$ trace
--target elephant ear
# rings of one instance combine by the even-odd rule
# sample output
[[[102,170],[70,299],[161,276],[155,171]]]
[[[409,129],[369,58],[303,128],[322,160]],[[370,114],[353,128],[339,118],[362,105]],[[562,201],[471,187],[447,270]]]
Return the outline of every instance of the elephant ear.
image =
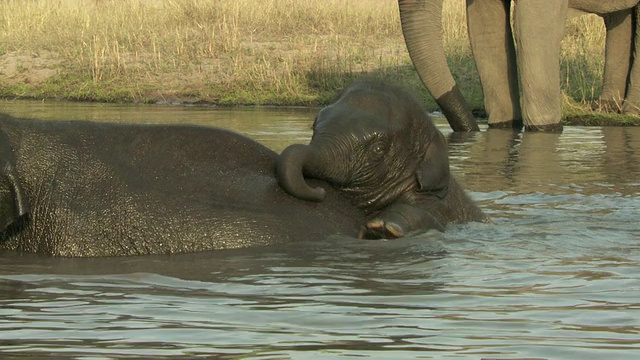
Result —
[[[22,216],[29,212],[29,206],[15,169],[15,158],[7,136],[4,131],[0,130],[0,233],[5,232],[10,225],[14,223]]]
[[[434,129],[436,133],[427,148],[425,157],[419,167],[416,173],[416,180],[417,178],[419,192],[432,194],[442,199],[447,195],[449,186],[450,176],[448,153],[448,149],[443,135],[438,130]]]

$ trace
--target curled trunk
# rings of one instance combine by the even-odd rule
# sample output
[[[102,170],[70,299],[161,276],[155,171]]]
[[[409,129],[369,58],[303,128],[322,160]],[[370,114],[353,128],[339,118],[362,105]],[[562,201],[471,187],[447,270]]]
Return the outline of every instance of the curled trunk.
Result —
[[[276,176],[281,187],[288,193],[298,198],[305,200],[318,202],[323,200],[325,196],[325,190],[322,188],[309,186],[304,178],[304,169],[307,163],[313,160],[309,146],[300,144],[294,144],[284,149],[277,160]]]
[[[452,76],[445,57],[442,35],[442,0],[399,0],[399,7],[403,33],[408,50],[413,63],[422,81],[436,101],[454,131],[475,131],[480,130],[468,106]]]

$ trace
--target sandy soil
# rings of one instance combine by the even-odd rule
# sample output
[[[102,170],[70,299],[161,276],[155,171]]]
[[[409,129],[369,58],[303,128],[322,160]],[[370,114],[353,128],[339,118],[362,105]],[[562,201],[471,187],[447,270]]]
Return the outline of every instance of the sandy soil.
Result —
[[[57,73],[56,67],[64,60],[55,53],[48,51],[41,51],[37,52],[10,52],[0,55],[0,77],[6,82],[11,84],[22,83],[31,84],[43,82]]]

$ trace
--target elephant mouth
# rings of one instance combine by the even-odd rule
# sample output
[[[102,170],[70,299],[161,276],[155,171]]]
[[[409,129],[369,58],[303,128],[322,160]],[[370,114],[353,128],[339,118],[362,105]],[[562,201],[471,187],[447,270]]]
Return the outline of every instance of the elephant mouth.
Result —
[[[416,182],[409,177],[404,179],[387,179],[381,183],[378,183],[374,186],[370,184],[354,183],[346,185],[334,185],[334,187],[350,199],[353,204],[360,209],[368,213],[376,212],[388,206],[399,198],[407,195],[416,190]]]

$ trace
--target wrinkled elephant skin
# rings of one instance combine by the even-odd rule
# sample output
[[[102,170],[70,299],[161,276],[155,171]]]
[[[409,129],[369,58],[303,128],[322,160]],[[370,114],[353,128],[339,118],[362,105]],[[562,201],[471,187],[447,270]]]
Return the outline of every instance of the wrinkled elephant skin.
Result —
[[[294,144],[284,150],[277,162],[277,176],[282,187],[288,192],[301,199],[321,202],[324,198],[323,190],[307,185],[305,177],[325,180],[342,193],[355,205],[369,216],[362,226],[359,237],[372,239],[401,237],[413,231],[432,229],[443,231],[447,224],[471,221],[488,221],[486,217],[467,195],[450,173],[447,146],[444,138],[415,97],[401,88],[378,83],[360,82],[349,87],[336,102],[319,111],[313,126],[313,136],[309,145]]]
[[[175,253],[256,246],[300,240],[319,240],[333,234],[356,234],[364,218],[362,213],[325,183],[319,182],[315,186],[326,187],[325,200],[320,204],[301,201],[287,194],[278,186],[275,176],[276,153],[245,137],[225,130],[204,127],[173,125],[130,125],[83,122],[39,121],[0,116],[0,248],[56,256],[109,256]]]

